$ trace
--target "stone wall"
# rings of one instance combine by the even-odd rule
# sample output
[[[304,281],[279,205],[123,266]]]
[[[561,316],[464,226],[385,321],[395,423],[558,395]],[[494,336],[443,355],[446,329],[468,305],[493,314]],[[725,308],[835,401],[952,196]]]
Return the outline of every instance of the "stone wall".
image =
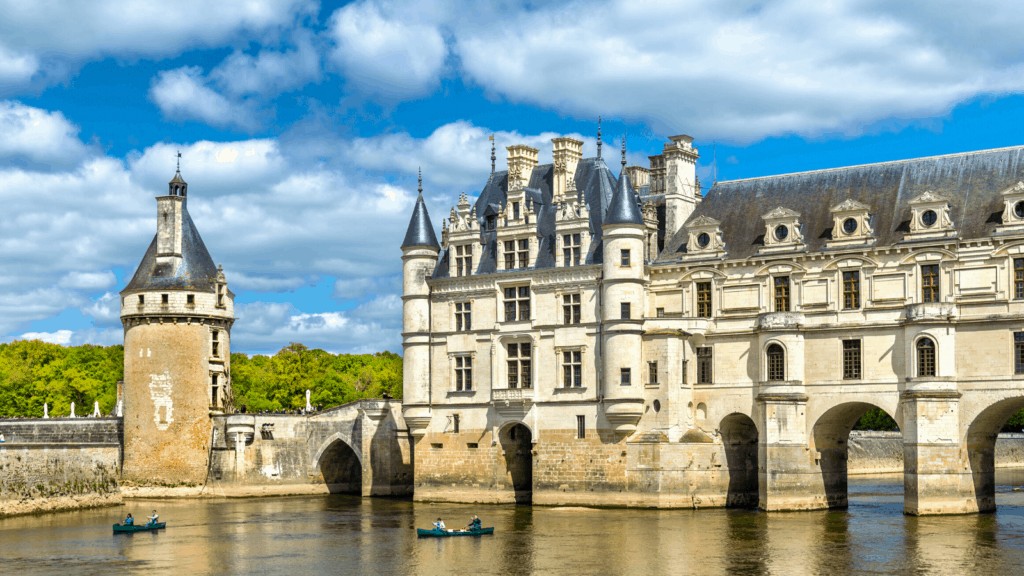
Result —
[[[0,420],[0,430],[6,442],[0,443],[0,516],[23,513],[97,506],[120,502],[119,483],[121,462],[121,421],[117,418],[80,418],[76,419],[22,419]]]
[[[903,440],[900,432],[886,432],[854,431],[850,434],[848,448],[849,465],[848,470],[849,474],[899,473],[903,470]],[[995,449],[995,464],[997,468],[1007,468],[1024,467],[1024,433],[1003,433],[998,436]]]

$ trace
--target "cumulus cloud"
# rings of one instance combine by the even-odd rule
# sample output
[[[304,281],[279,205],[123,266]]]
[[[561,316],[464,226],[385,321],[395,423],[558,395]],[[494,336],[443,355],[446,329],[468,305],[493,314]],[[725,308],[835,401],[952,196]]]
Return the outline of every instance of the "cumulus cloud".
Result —
[[[87,147],[78,139],[78,128],[72,124],[59,112],[52,112],[28,106],[16,101],[0,101],[0,162],[10,166],[20,166],[29,168],[40,167],[52,168],[73,166],[84,159],[87,154]]]
[[[111,292],[106,292],[101,296],[82,308],[80,312],[93,319],[95,324],[104,325],[111,325],[115,324],[120,325],[120,298],[118,294]]]
[[[321,77],[320,58],[307,32],[298,33],[294,48],[279,51],[263,49],[252,55],[239,51],[233,53],[211,71],[210,78],[226,92],[235,96],[257,95],[264,96],[271,96],[301,87],[307,83],[319,81]]]
[[[25,340],[37,340],[49,343],[64,345],[69,345],[72,339],[73,331],[69,330],[59,330],[52,332],[28,332],[21,335],[18,339]]]
[[[7,86],[16,85],[25,83],[31,79],[38,69],[39,65],[37,58],[33,54],[16,53],[12,51],[0,44],[0,88]]]
[[[247,104],[230,100],[208,86],[200,68],[192,66],[160,72],[150,88],[150,96],[153,101],[168,118],[179,120],[197,120],[213,126],[228,127],[236,127],[247,130],[253,129],[257,126],[253,110]]]
[[[400,351],[401,301],[393,296],[382,301],[374,300],[362,306],[349,311],[308,313],[302,312],[291,304],[259,302],[237,305],[236,310],[237,319],[232,332],[233,348],[251,353],[273,353],[289,342],[301,342],[311,348],[320,348],[332,352],[368,353],[384,350]],[[386,314],[379,313],[383,309],[388,309]],[[394,309],[397,300],[397,316]]]
[[[329,25],[329,36],[335,45],[330,55],[331,62],[346,76],[347,82],[358,91],[378,96],[387,100],[408,98],[424,95],[437,86],[443,73],[448,50],[440,30],[435,26],[410,19],[409,16],[423,16],[423,12],[405,10],[404,6],[381,5],[371,2],[356,2],[340,9],[332,15]]]

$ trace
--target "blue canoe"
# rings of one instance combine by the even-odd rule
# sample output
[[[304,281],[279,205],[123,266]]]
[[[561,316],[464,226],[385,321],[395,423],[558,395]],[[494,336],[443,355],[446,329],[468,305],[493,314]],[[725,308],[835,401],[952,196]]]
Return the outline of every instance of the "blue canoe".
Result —
[[[494,527],[485,527],[480,529],[470,530],[442,530],[434,528],[432,529],[417,529],[417,534],[418,538],[437,537],[473,536],[490,535],[494,532]]]
[[[135,525],[113,524],[113,533],[130,533],[150,531],[154,531],[166,528],[166,522],[160,522],[156,523],[148,523]]]

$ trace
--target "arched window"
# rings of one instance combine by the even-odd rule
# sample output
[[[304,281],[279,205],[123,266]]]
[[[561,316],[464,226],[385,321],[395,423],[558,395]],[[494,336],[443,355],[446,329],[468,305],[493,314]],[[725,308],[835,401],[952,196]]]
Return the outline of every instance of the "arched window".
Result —
[[[936,376],[936,354],[934,341],[929,338],[925,337],[918,340],[916,344],[917,362],[917,376],[925,377],[926,376]]]
[[[785,353],[783,348],[778,344],[772,344],[768,346],[766,353],[767,357],[767,381],[781,381],[785,380]]]

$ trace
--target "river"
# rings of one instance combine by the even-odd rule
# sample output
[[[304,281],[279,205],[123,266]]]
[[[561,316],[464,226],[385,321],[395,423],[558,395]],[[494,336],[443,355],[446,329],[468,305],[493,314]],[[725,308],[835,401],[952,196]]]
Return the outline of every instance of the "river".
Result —
[[[1024,564],[1024,493],[1012,489],[1024,482],[1024,472],[1000,473],[996,514],[915,518],[902,515],[901,477],[851,478],[849,510],[774,514],[739,510],[645,510],[455,505],[337,496],[215,500],[131,500],[123,507],[0,519],[0,568],[3,574],[22,576],[41,574],[244,574],[491,575],[570,574],[574,575],[749,574],[1012,574]],[[440,515],[450,527],[466,523],[473,512],[496,529],[493,536],[473,538],[417,539],[414,527],[428,527]],[[158,533],[111,535],[111,524],[129,510],[140,519],[156,507],[169,528]]]

